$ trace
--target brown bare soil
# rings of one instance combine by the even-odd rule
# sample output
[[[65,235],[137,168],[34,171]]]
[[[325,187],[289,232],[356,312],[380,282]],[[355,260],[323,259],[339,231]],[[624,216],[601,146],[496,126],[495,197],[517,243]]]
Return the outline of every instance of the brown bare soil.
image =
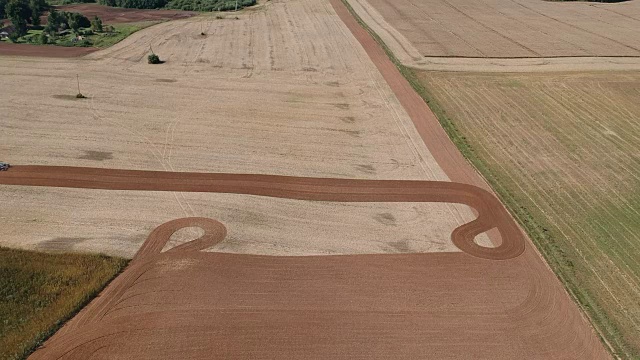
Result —
[[[130,23],[150,21],[169,20],[175,20],[188,18],[197,15],[197,12],[176,10],[163,10],[135,9],[111,7],[95,4],[73,4],[69,5],[63,5],[54,7],[58,10],[80,13],[91,19],[95,16],[100,17],[104,24]]]
[[[224,240],[226,229],[220,222],[204,218],[184,218],[163,224],[153,231],[128,268],[104,292],[33,355],[32,359],[141,358],[167,359],[180,358],[252,358],[414,359],[419,358],[458,359],[569,358],[592,359],[607,357],[573,304],[565,300],[553,276],[530,248],[523,256],[503,261],[482,260],[462,253],[288,257],[211,253],[199,252]],[[204,236],[161,253],[171,235],[180,228],[202,227]]]
[[[97,48],[87,47],[67,47],[48,45],[17,44],[4,42],[0,42],[0,56],[20,56],[41,57],[64,58],[70,58],[83,56],[98,50]]]
[[[431,62],[444,62],[437,57],[454,57],[471,58],[478,62],[483,58],[494,59],[515,58],[620,57],[640,57],[640,3],[632,1],[613,4],[514,0],[486,0],[470,2],[463,0],[349,0],[355,11],[383,40],[404,64],[431,70]],[[590,63],[606,69],[612,61]]]

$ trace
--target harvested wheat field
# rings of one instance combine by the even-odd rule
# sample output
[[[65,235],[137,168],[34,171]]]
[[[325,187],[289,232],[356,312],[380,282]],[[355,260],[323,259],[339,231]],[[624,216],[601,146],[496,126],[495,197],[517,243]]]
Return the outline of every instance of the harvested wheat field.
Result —
[[[640,57],[640,2],[632,1],[611,4],[574,1],[568,2],[533,0],[483,0],[479,1],[449,0],[347,0],[356,12],[383,40],[404,64],[425,69],[442,69],[448,62],[441,57],[469,58],[478,66],[497,68],[509,66],[508,72],[531,63],[520,58],[543,58],[555,68],[567,68],[561,58],[580,63],[583,69],[598,68],[618,68],[631,65],[636,69],[640,68],[640,61],[627,59]],[[497,62],[488,60],[503,58],[512,60]],[[603,62],[593,58],[606,57]]]
[[[520,221],[525,224],[543,253],[617,351],[626,358],[636,358],[640,353],[640,254],[639,173],[638,150],[640,107],[637,100],[640,93],[640,72],[522,74],[469,74],[425,72],[420,75],[436,100],[474,150],[472,157],[482,159],[483,172],[516,212]]]
[[[363,49],[340,20],[328,2],[303,1],[269,2],[267,6],[226,19],[205,16],[163,23],[141,31],[110,48],[77,60],[0,58],[0,75],[7,93],[0,105],[4,117],[0,127],[0,151],[3,160],[16,164],[63,165],[129,169],[237,173],[258,173],[339,178],[449,180],[423,143],[410,118]],[[356,253],[457,251],[449,239],[451,230],[475,217],[465,205],[429,204],[382,204],[374,206],[298,202],[219,194],[146,193],[13,188],[3,188],[3,203],[12,209],[10,216],[0,216],[0,225],[7,230],[1,244],[31,249],[96,251],[131,258],[154,226],[172,219],[187,216],[209,216],[224,221],[231,231],[222,251],[294,255]],[[152,67],[145,62],[150,44],[166,63]],[[77,100],[76,74],[80,75],[81,90],[88,99]],[[308,241],[300,242],[299,233],[306,233]],[[373,242],[367,240],[375,236],[381,240]]]

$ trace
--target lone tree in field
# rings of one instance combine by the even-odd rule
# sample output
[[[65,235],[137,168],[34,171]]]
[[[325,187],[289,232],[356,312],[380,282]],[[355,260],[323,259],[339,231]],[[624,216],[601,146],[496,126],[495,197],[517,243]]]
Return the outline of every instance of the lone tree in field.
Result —
[[[150,44],[150,53],[148,56],[148,64],[161,64],[162,62],[159,57],[159,56],[154,53]]]
[[[148,56],[148,63],[151,64],[160,64],[161,62],[159,56],[153,53],[149,55]]]

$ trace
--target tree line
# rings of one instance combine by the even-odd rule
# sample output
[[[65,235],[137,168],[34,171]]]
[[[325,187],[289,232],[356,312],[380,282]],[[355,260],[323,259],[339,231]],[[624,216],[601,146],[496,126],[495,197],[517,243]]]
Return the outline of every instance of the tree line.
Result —
[[[40,25],[40,18],[42,15],[49,7],[45,0],[0,0],[0,19],[8,18],[13,24],[18,37],[27,34],[27,25],[31,24],[36,26]]]

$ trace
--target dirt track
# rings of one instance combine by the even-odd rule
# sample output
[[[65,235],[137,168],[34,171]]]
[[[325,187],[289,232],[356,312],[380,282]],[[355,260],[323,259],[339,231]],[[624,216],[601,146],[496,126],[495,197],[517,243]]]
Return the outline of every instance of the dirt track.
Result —
[[[117,190],[128,190],[231,193],[277,197],[301,200],[348,202],[430,202],[461,203],[472,207],[478,211],[479,215],[477,219],[454,230],[452,234],[452,241],[459,249],[475,256],[491,259],[508,259],[520,255],[524,250],[524,242],[522,234],[498,200],[485,190],[469,185],[449,182],[419,181],[393,181],[305,178],[263,175],[181,173],[87,168],[32,166],[15,166],[7,172],[0,175],[0,184],[13,185],[46,186]],[[473,240],[476,236],[494,228],[499,230],[503,240],[499,246],[490,248],[477,245]]]
[[[64,58],[71,58],[83,56],[96,51],[100,49],[89,47],[67,47],[48,45],[16,44],[4,42],[0,42],[0,55],[7,56],[24,56],[41,57]]]
[[[104,24],[130,23],[147,21],[168,20],[175,20],[188,18],[197,15],[198,12],[174,10],[152,10],[110,7],[96,4],[72,4],[54,7],[58,10],[72,12],[78,12],[91,19],[95,16],[100,17]],[[42,23],[47,23],[46,20]]]

